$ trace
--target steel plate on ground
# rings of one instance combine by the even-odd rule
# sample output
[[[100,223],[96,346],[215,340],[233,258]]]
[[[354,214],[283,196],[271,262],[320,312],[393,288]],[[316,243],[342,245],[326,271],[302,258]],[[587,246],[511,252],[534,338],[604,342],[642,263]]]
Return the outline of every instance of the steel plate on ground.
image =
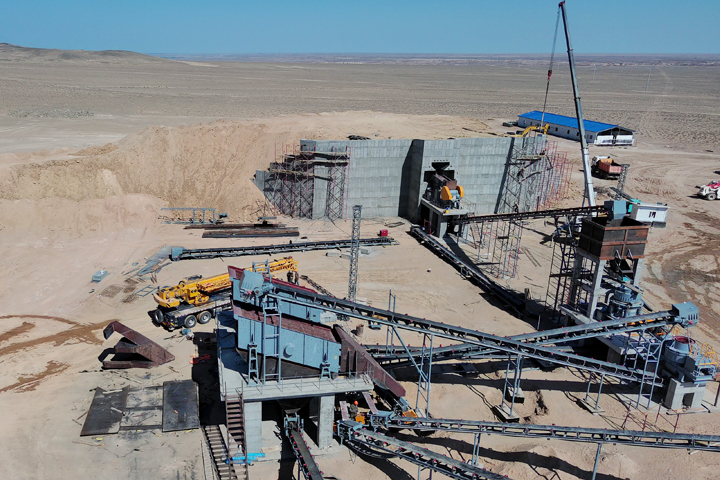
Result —
[[[182,381],[169,381],[164,383],[163,388],[163,432],[171,431],[194,429],[200,427],[199,418],[198,393],[196,384],[191,380],[186,380]]]
[[[94,397],[87,415],[80,436],[113,434],[118,432],[123,415],[127,394],[127,389],[106,392],[100,388],[96,388]]]

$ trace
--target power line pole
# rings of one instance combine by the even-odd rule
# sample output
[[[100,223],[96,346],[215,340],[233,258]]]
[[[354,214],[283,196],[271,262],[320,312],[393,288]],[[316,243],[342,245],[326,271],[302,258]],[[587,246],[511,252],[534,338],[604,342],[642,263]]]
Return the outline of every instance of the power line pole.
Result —
[[[355,205],[353,208],[353,215],[352,234],[350,256],[349,284],[348,289],[348,300],[355,302],[356,300],[358,264],[360,237],[361,205]]]

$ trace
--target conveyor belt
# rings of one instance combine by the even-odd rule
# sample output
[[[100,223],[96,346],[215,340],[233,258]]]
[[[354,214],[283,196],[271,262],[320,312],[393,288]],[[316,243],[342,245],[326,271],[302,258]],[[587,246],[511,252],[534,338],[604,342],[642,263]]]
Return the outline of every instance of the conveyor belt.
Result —
[[[493,214],[473,216],[461,217],[454,220],[454,223],[458,224],[480,222],[506,220],[521,220],[542,218],[568,216],[588,216],[594,213],[606,212],[605,206],[589,206],[585,207],[580,207],[557,209],[545,210],[530,212],[509,213],[501,214]]]
[[[340,422],[337,428],[342,439],[348,442],[395,455],[423,468],[428,468],[454,479],[461,480],[509,480],[508,477],[490,472],[478,466],[473,466],[445,455],[369,430],[360,428],[361,424],[354,422]]]
[[[701,450],[715,452],[720,452],[720,436],[662,432],[617,430],[590,428],[509,423],[428,418],[388,417],[369,415],[370,423],[373,427],[398,428],[476,434],[495,434],[520,437],[554,439],[567,441],[593,443],[609,443],[645,447]]]
[[[422,241],[432,250],[441,257],[453,265],[464,276],[470,279],[484,290],[489,293],[493,294],[506,304],[518,314],[524,307],[523,302],[518,295],[504,288],[492,280],[478,269],[475,265],[466,262],[461,259],[441,243],[437,239],[426,233],[418,226],[413,226],[409,233]]]
[[[289,440],[300,469],[306,480],[323,480],[323,476],[308,447],[303,436],[297,421],[291,421],[286,415],[285,424],[285,433]]]
[[[560,344],[575,341],[643,330],[677,324],[686,326],[683,319],[678,316],[678,312],[674,310],[655,312],[638,316],[592,323],[585,325],[578,325],[512,336],[511,339],[538,345]],[[484,356],[497,356],[498,352],[487,348],[471,344],[464,343],[443,347],[434,347],[433,352],[433,362],[461,358]],[[409,361],[406,351],[401,347],[395,347],[393,352],[384,352],[384,346],[366,346],[366,350],[373,354],[378,362],[385,365]],[[422,352],[419,348],[414,351],[410,349],[414,357],[420,357]]]
[[[479,331],[432,321],[417,317],[397,313],[332,297],[322,295],[289,285],[273,283],[276,293],[263,294],[282,301],[318,308],[338,314],[361,319],[367,321],[411,331],[480,346],[512,355],[516,355],[592,372],[639,383],[653,381],[653,377],[646,372],[599,360],[556,351],[548,347],[494,335]],[[661,379],[655,379],[655,384],[659,383]]]
[[[173,247],[171,251],[171,260],[175,261],[193,259],[205,259],[223,257],[233,257],[251,255],[270,255],[289,252],[318,250],[342,248],[349,248],[351,243],[350,239],[345,240],[334,240],[310,242],[296,242],[284,244],[257,246],[218,248],[192,249],[186,249],[182,247]],[[391,237],[376,237],[372,238],[360,239],[360,246],[386,246],[399,244]]]

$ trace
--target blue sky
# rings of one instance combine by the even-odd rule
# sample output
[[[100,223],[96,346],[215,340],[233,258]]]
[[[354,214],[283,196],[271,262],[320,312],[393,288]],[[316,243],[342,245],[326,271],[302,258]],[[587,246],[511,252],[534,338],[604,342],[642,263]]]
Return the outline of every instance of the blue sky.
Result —
[[[5,2],[0,20],[0,42],[33,47],[94,50],[115,49],[152,53],[525,53],[546,53],[550,51],[558,0],[476,1],[460,0],[333,1],[246,0],[70,0],[26,1],[10,0]],[[720,53],[720,0],[696,0],[689,2],[674,0],[567,0],[567,7],[574,49],[579,53]]]

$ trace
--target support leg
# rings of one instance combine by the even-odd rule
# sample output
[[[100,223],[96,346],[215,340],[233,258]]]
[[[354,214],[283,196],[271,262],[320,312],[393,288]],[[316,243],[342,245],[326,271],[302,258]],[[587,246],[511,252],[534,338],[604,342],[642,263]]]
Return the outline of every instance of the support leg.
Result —
[[[317,444],[319,448],[324,448],[332,446],[334,413],[334,395],[320,396],[318,418],[318,435]]]
[[[598,446],[592,475],[591,480],[595,480],[600,457],[601,453],[602,444],[600,443],[599,442]]]

